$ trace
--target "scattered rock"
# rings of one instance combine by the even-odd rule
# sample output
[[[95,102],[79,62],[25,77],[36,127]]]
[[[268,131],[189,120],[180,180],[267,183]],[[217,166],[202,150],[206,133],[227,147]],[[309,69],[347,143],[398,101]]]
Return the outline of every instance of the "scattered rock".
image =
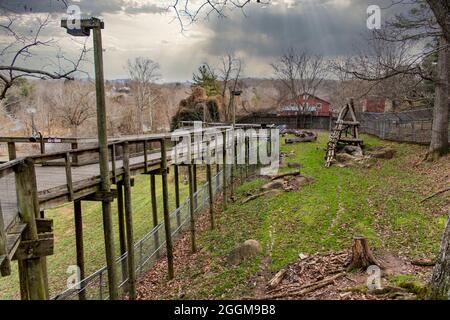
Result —
[[[262,252],[261,246],[259,242],[255,240],[251,239],[247,240],[242,244],[237,247],[231,251],[227,258],[227,263],[230,265],[238,265],[242,263],[243,261],[247,259],[255,256]]]

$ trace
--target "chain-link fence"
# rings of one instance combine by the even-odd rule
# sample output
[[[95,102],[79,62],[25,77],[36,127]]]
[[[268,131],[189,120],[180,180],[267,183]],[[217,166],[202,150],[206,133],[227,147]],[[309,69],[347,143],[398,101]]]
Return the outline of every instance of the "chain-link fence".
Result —
[[[373,113],[369,112],[359,113],[357,117],[361,123],[361,131],[366,133],[371,134],[383,139],[404,142],[410,142],[424,144],[430,143],[431,139],[433,112],[433,108],[425,108],[421,109],[400,112],[380,113]],[[450,125],[449,127],[449,138],[450,136]]]
[[[142,277],[150,268],[154,266],[157,260],[165,254],[165,234],[164,221],[162,221],[141,239],[135,243],[136,278]],[[82,298],[86,299],[105,300],[109,298],[108,293],[108,274],[106,265],[75,285],[73,289],[69,289],[53,298],[55,299],[66,300],[74,300]],[[190,200],[188,196],[185,201],[174,211],[170,215],[170,222],[172,238],[175,241],[181,234],[185,230],[189,227],[190,213]],[[208,181],[198,191],[194,193],[194,213],[197,214],[209,206],[209,202]],[[120,280],[119,289],[122,296],[126,295],[128,278],[127,277],[127,252],[116,260],[117,268]],[[212,178],[214,196],[220,193],[223,188],[223,171],[221,171]],[[227,172],[227,184],[231,182],[231,171],[228,167]]]

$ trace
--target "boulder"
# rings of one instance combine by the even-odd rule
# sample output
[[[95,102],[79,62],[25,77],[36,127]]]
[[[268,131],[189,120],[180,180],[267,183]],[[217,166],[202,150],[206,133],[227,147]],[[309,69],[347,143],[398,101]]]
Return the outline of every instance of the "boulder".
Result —
[[[363,152],[360,146],[347,145],[341,150],[344,152],[353,156],[357,157],[361,157],[363,156]]]
[[[392,159],[394,156],[396,152],[396,150],[390,147],[374,147],[367,151],[366,154],[369,155],[374,158],[385,159]]]
[[[356,160],[356,157],[353,156],[347,153],[337,153],[336,156],[336,160],[339,162],[348,162]]]
[[[245,242],[234,249],[230,252],[227,258],[227,264],[232,265],[239,265],[245,260],[249,258],[254,257],[263,251],[262,250],[260,243],[256,240],[250,239],[251,240],[246,240]]]

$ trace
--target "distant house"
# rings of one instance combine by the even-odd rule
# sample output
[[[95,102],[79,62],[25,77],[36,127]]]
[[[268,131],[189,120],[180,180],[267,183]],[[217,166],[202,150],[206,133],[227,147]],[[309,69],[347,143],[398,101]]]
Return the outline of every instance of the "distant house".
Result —
[[[288,105],[281,107],[278,113],[278,116],[293,116],[297,115],[299,111],[303,114],[310,114],[314,116],[330,116],[330,108],[331,104],[327,101],[315,96],[306,94],[302,94],[297,97],[294,102],[293,102]]]
[[[394,111],[393,108],[393,104],[391,100],[384,97],[369,97],[363,100],[362,101],[362,112],[368,112],[379,113],[390,112]]]

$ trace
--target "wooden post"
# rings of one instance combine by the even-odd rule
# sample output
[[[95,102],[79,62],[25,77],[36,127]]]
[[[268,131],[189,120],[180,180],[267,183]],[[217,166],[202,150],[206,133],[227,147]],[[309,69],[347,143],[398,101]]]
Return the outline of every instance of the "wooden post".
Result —
[[[180,209],[180,201],[179,182],[179,173],[178,166],[176,163],[174,166],[174,175],[175,193],[175,200],[177,210],[179,207]],[[178,212],[176,218],[177,222],[177,226],[180,226],[181,224],[180,215],[178,210]]]
[[[151,203],[152,209],[152,215],[153,227],[156,227],[158,224],[157,205],[156,192],[156,185],[155,176],[154,174],[150,174]],[[159,229],[156,233],[155,231],[154,237],[155,249],[159,248]],[[158,250],[156,256],[159,257],[159,255]]]
[[[227,206],[227,159],[227,151],[226,134],[226,130],[224,130],[223,135],[223,210],[226,210]]]
[[[73,154],[72,156],[72,160],[73,164],[78,165],[78,156],[77,154]],[[78,149],[78,143],[76,142],[72,143],[71,144],[71,149],[74,150]]]
[[[16,152],[15,143],[13,142],[8,142],[7,145],[8,145],[8,149],[9,161],[16,159]]]
[[[66,152],[65,155],[64,160],[65,158],[65,164],[66,182],[67,186],[68,198],[69,201],[73,201],[74,197],[73,185],[72,181],[71,162],[70,152]]]
[[[120,256],[124,255],[127,251],[126,233],[125,222],[124,208],[123,185],[123,181],[119,181],[117,184],[117,198],[118,220],[119,235],[120,251]],[[122,262],[122,281],[128,278],[128,268],[127,257]]]
[[[83,280],[85,277],[85,266],[84,255],[83,234],[82,211],[81,200],[75,200],[74,203],[74,215],[75,229],[76,251],[76,257],[77,265],[80,271],[80,280]],[[86,300],[86,294],[83,283],[78,294],[80,300]]]
[[[193,182],[194,200],[194,208],[196,209],[198,206],[198,201],[196,193],[197,191],[197,165],[194,163],[192,166],[193,178]]]
[[[34,165],[33,160],[26,159],[16,167],[16,185],[18,206],[20,217],[23,223],[28,224],[22,235],[22,240],[38,240],[37,226],[35,218],[39,213],[39,208],[36,207],[37,199],[37,189]],[[19,260],[19,274],[21,285],[21,296],[23,300],[43,300],[48,299],[45,277],[45,271],[42,267],[42,258],[34,258],[32,259],[23,259]]]
[[[110,193],[109,165],[108,158],[107,127],[106,117],[105,96],[103,65],[103,54],[101,32],[100,26],[93,28],[94,56],[96,89],[97,123],[99,151],[99,162],[101,178],[101,192]],[[105,243],[105,251],[108,274],[109,295],[111,300],[116,300],[118,297],[118,291],[116,277],[115,255],[113,231],[111,213],[111,204],[109,200],[102,200],[102,207],[103,224]]]
[[[129,153],[129,147],[128,142],[124,142],[123,147],[123,157],[124,179],[124,189],[125,211],[126,230],[127,240],[127,244],[128,260],[127,258],[128,266],[128,291],[130,300],[136,300],[136,275],[134,247],[134,236],[132,214],[131,191]]]
[[[168,192],[167,169],[167,160],[165,142],[164,138],[160,140],[161,150],[161,165],[162,183],[163,201],[164,223],[165,227],[166,245],[168,265],[168,276],[169,280],[173,279],[174,275],[173,260],[173,247],[172,242],[170,221],[169,210]]]
[[[191,249],[192,253],[196,253],[195,229],[195,221],[194,216],[195,212],[194,199],[194,182],[193,169],[193,165],[188,165],[187,168],[188,168],[189,184],[189,191],[190,217],[190,221],[191,243]]]
[[[40,133],[39,132],[40,138],[40,152],[41,154],[45,154],[45,143],[43,135]]]
[[[234,189],[235,169],[236,149],[234,137],[234,132],[233,130],[233,135],[231,138],[231,157],[232,163],[230,166],[230,199],[233,200],[234,196]]]
[[[212,183],[212,174],[211,165],[209,164],[206,165],[207,177],[208,184],[209,200],[209,207],[210,219],[210,223],[211,229],[214,229],[214,206],[213,208],[214,201],[214,197]]]
[[[249,137],[248,139],[247,134],[245,134],[245,178],[248,178],[249,174],[249,159],[250,157],[249,152],[250,154],[249,145]]]
[[[0,258],[2,258],[2,255],[5,260],[2,265],[1,260],[0,262],[0,276],[6,276],[11,274],[11,270],[9,258],[7,256],[8,252],[7,251],[7,245],[6,234],[4,224],[2,209],[1,204],[1,200],[0,203]]]

